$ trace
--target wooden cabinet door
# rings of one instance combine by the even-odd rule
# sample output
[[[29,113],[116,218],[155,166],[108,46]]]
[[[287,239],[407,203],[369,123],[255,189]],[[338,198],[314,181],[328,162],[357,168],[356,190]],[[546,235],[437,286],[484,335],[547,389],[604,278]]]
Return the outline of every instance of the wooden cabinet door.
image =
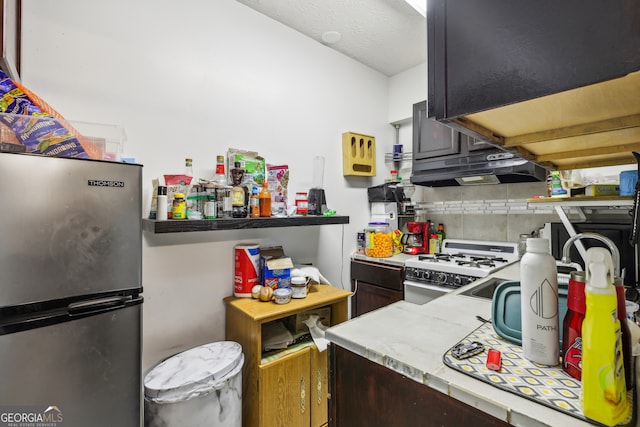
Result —
[[[310,403],[310,386],[312,382],[310,375],[310,348],[306,348],[259,367],[259,427],[286,427],[309,426],[311,410]]]
[[[311,427],[319,427],[328,423],[328,349],[320,353],[315,346],[310,348],[310,379],[311,377],[310,392],[311,422]]]
[[[357,285],[357,291],[355,295],[355,300],[352,305],[353,311],[353,317],[359,316],[363,314],[388,305],[392,303],[403,299],[403,292],[385,288],[370,284],[365,282],[359,281]]]
[[[351,301],[352,305],[352,318],[403,299],[404,295],[404,290],[403,281],[404,271],[403,267],[388,265],[383,265],[365,261],[355,260],[351,260],[351,275],[353,291],[356,291]]]
[[[416,427],[468,426],[479,427],[508,427],[507,423],[431,388],[336,345],[331,345],[331,410],[331,426],[336,427],[366,427],[373,426]]]

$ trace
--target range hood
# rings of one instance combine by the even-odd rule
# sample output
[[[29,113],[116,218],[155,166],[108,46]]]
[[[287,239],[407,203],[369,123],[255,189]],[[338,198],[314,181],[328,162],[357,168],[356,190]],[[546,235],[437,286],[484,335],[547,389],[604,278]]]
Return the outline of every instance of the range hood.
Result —
[[[432,159],[413,163],[411,182],[420,185],[434,187],[511,183],[545,181],[547,170],[527,160],[520,156],[497,149],[487,150],[465,156],[455,156]]]
[[[427,18],[428,63],[428,116],[467,134],[513,152],[547,169],[574,169],[637,163],[631,152],[640,150],[640,9],[637,1],[567,0],[563,1],[515,2],[508,0],[429,0]]]

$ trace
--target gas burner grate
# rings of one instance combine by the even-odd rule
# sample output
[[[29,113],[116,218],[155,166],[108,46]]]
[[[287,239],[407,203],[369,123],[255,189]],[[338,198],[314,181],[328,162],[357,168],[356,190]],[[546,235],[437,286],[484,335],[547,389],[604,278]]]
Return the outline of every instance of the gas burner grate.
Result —
[[[470,257],[470,259],[466,260],[457,260],[456,263],[461,266],[479,267],[481,266],[496,267],[496,262],[505,262],[507,261],[500,258],[475,257]]]
[[[441,262],[451,262],[456,260],[456,258],[460,259],[464,259],[467,257],[463,254],[457,254],[441,253],[436,254],[421,255],[417,258],[422,261]]]

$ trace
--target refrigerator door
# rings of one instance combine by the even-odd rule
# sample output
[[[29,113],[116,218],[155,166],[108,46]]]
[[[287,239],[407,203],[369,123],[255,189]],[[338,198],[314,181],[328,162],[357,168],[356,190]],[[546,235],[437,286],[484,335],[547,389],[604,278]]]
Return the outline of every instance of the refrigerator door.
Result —
[[[17,410],[23,413],[46,413],[61,422],[57,425],[72,426],[139,427],[141,423],[141,300],[126,307],[100,313],[48,326],[0,336],[0,377],[3,385],[0,389],[0,401],[4,412]]]
[[[0,307],[128,289],[139,288],[141,283],[141,169],[141,165],[65,158],[46,157],[23,154],[0,153],[0,195],[4,214],[0,222]]]

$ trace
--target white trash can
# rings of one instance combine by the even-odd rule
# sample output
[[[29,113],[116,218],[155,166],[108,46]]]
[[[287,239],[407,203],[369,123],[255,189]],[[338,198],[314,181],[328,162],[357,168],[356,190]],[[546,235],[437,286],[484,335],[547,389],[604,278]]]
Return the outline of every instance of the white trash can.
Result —
[[[203,426],[242,427],[242,376],[241,372],[244,361],[241,344],[230,341],[222,341],[197,347],[172,356],[154,367],[144,378],[145,397],[144,401],[145,427],[173,427],[181,426],[198,427]]]

